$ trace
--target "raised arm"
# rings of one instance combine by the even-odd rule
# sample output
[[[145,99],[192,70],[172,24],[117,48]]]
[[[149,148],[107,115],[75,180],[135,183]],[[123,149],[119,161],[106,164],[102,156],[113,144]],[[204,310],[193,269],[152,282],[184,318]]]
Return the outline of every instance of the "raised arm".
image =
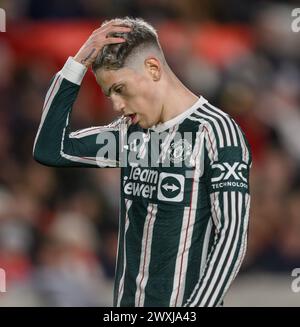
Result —
[[[51,166],[81,166],[104,167],[118,167],[118,142],[120,129],[125,127],[126,122],[122,119],[107,126],[93,127],[71,133],[69,129],[69,123],[73,105],[78,94],[82,80],[88,68],[94,61],[98,53],[104,45],[111,43],[119,43],[124,41],[124,38],[114,37],[107,37],[108,34],[114,32],[125,32],[131,30],[127,27],[108,24],[94,31],[78,52],[74,58],[70,57],[62,69],[53,78],[45,99],[42,114],[40,125],[34,142],[33,153],[34,158],[40,163]],[[106,145],[107,150],[106,154],[100,149]]]

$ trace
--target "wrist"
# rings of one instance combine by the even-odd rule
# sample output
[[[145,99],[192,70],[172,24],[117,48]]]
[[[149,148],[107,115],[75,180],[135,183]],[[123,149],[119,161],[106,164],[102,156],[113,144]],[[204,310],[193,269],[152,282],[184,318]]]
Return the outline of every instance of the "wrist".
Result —
[[[73,58],[74,57],[69,57],[61,71],[62,76],[66,79],[75,84],[80,85],[85,74],[87,70],[87,67]]]
[[[90,64],[86,61],[85,62],[84,58],[81,57],[77,55],[73,57],[74,61],[75,61],[80,64],[86,67],[87,68],[89,68]]]

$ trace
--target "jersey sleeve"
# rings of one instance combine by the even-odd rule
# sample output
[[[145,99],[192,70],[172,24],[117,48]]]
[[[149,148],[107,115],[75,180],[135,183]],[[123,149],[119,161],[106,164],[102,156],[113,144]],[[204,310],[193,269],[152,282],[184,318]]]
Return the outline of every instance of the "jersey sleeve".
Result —
[[[220,134],[216,133],[216,129],[214,125],[208,124],[204,128],[205,176],[209,197],[209,201],[213,230],[213,238],[204,267],[197,284],[185,305],[193,307],[216,306],[222,305],[223,300],[226,292],[236,276],[239,270],[246,252],[249,215],[250,202],[249,181],[249,172],[251,164],[251,155],[249,146],[245,137],[240,129],[234,121],[230,120],[231,125],[227,122],[228,126],[233,127],[230,131],[231,137],[236,142],[226,142],[226,138],[220,140]]]
[[[86,71],[85,67],[75,61],[70,57],[61,71],[56,74],[52,80],[51,84],[45,99],[40,123],[33,147],[33,155],[36,161],[49,166],[69,166],[80,167],[84,166],[97,167],[119,167],[118,159],[119,139],[121,129],[126,128],[123,118],[106,126],[102,126],[92,127],[71,133],[69,124],[73,105],[79,92],[81,82]]]

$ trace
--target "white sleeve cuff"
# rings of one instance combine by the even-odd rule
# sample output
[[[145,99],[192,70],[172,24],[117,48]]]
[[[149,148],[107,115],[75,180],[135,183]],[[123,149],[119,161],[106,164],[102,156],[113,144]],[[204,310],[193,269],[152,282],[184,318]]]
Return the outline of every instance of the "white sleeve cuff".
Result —
[[[64,66],[60,72],[62,76],[62,77],[75,84],[80,85],[87,70],[87,67],[80,63],[74,60],[73,57],[69,57]]]

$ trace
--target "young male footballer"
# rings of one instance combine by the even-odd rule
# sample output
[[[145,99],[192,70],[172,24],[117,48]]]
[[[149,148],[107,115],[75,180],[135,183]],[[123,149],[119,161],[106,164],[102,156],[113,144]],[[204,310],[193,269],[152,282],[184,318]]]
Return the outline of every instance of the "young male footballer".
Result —
[[[63,167],[121,167],[121,193],[118,248],[114,295],[114,306],[128,306],[190,307],[222,305],[225,294],[238,272],[246,252],[250,200],[249,189],[249,170],[251,163],[251,155],[247,141],[240,128],[230,116],[212,105],[203,97],[194,94],[184,86],[168,66],[154,28],[143,20],[126,17],[105,22],[100,28],[94,31],[75,56],[69,58],[62,69],[54,77],[46,97],[33,151],[34,158],[43,165]],[[111,99],[114,109],[120,114],[120,118],[108,125],[70,132],[69,125],[73,104],[78,94],[83,77],[90,66],[104,94]]]

